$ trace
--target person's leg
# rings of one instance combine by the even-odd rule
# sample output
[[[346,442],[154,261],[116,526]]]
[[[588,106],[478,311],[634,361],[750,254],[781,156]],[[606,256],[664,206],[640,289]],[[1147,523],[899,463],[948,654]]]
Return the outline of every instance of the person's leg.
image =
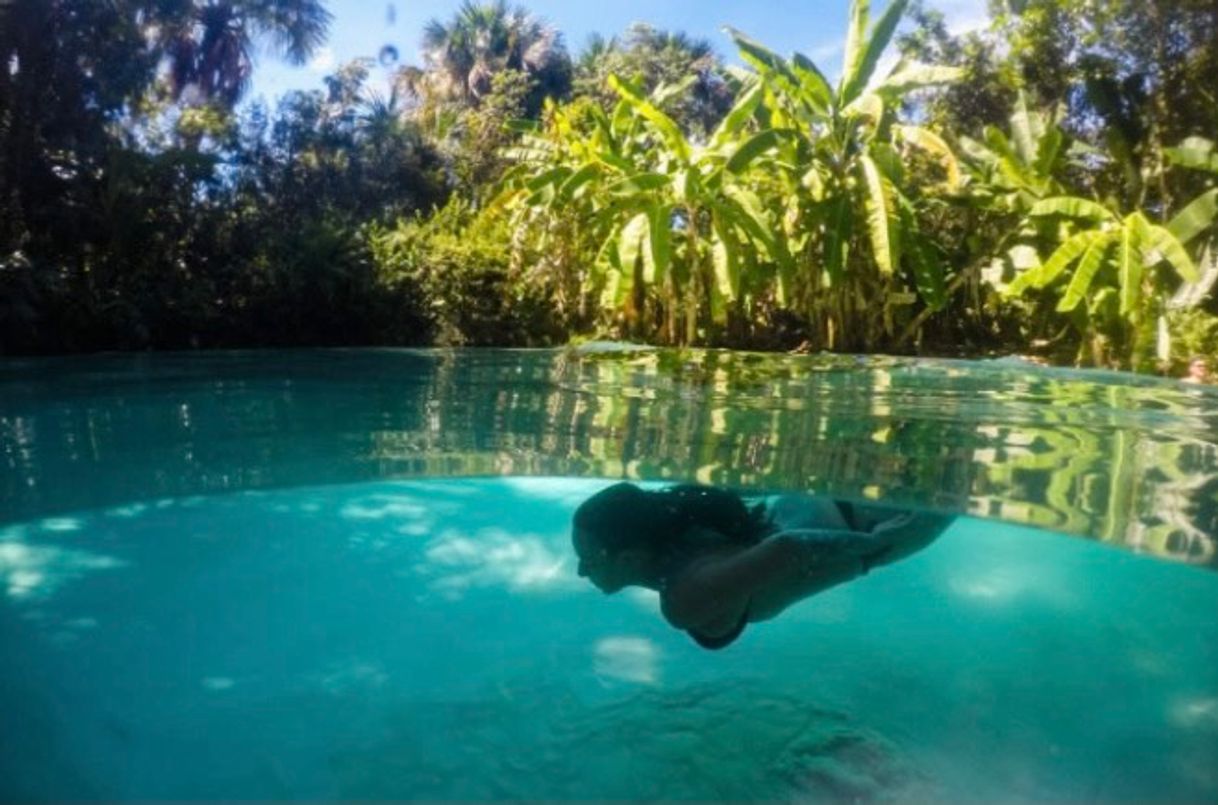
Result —
[[[834,529],[849,530],[850,526],[846,523],[834,501],[830,498],[797,493],[772,496],[767,502],[767,513],[779,532],[813,529]]]
[[[908,511],[880,522],[873,527],[870,533],[880,544],[877,551],[865,557],[865,566],[867,570],[901,560],[925,548],[941,535],[956,518],[951,515]]]

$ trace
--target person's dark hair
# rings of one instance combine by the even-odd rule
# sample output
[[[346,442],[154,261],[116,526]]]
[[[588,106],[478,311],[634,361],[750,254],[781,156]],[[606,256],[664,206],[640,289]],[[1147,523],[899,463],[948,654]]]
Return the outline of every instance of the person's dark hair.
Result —
[[[728,490],[701,485],[679,485],[655,491],[646,491],[624,482],[606,488],[585,501],[576,511],[573,522],[576,528],[594,535],[601,547],[613,553],[626,549],[643,547],[664,552],[702,543],[693,527],[700,527],[711,530],[730,542],[749,545],[759,542],[773,530],[762,503],[749,508],[739,494]]]

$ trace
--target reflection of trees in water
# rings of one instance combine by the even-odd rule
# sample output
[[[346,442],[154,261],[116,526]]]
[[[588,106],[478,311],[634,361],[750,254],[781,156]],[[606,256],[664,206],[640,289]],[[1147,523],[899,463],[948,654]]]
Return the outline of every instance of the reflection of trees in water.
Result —
[[[0,490],[11,518],[120,501],[235,489],[414,476],[483,475],[576,475],[683,480],[742,487],[796,489],[971,513],[1085,535],[1164,555],[1212,564],[1218,451],[1211,392],[1128,376],[1043,370],[1013,365],[626,349],[612,352],[434,351],[353,351],[105,358],[13,363],[0,374]]]

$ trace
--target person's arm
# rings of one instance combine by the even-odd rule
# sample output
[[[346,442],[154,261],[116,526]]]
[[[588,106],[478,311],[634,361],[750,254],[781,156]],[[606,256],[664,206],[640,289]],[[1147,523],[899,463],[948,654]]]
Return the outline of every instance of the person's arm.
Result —
[[[772,617],[794,601],[857,577],[864,571],[863,557],[883,548],[870,534],[841,530],[803,529],[780,533],[734,555],[703,563],[689,571],[662,599],[663,613],[673,625],[683,629],[699,629],[720,624],[737,622],[746,611],[751,622]]]

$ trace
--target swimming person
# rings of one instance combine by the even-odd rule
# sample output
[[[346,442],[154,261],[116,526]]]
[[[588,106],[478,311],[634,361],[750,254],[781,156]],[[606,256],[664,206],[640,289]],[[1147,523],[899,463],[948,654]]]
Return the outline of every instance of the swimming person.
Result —
[[[600,491],[580,505],[573,518],[572,542],[579,561],[578,572],[608,595],[631,585],[658,591],[663,615],[673,627],[686,631],[701,647],[722,649],[737,639],[748,624],[771,619],[796,602],[908,556],[929,545],[954,519],[948,516],[849,503],[805,495],[785,495],[766,498],[750,507],[739,494],[718,487],[682,485],[650,492],[623,481]]]

